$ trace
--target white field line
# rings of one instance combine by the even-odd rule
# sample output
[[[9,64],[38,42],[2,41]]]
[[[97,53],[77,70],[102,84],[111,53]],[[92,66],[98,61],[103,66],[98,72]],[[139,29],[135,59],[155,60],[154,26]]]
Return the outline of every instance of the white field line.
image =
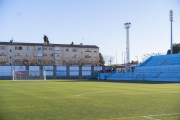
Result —
[[[180,113],[173,113],[169,114],[165,114],[153,115],[141,116],[142,117],[151,119],[160,120],[162,119],[153,118],[151,117],[162,116],[166,116],[167,115],[168,116],[173,115],[180,114]]]
[[[153,115],[147,115],[150,116],[162,116],[169,115],[173,115],[180,114],[180,113],[173,113],[169,114],[165,114]]]
[[[108,120],[121,119],[125,119],[138,118],[142,117],[156,120],[160,120],[162,119],[153,118],[151,117],[162,116],[166,116],[167,115],[167,116],[171,115],[175,115],[180,114],[180,113],[170,113],[172,114],[166,114],[152,115],[141,116],[127,117],[116,118],[104,119],[98,119],[101,120]]]
[[[151,119],[158,120],[162,120],[160,119],[154,118],[146,116],[140,116],[142,117]]]

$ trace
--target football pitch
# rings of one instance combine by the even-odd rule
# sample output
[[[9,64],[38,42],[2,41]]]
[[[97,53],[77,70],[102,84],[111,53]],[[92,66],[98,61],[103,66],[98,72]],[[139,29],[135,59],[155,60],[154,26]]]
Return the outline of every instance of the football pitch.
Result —
[[[83,79],[72,79],[70,80],[65,79],[61,80],[55,80],[39,81],[23,82],[25,81],[17,82],[12,82],[12,80],[0,80],[0,120],[153,120],[180,120],[180,83],[160,82],[155,82],[121,81],[90,81]]]

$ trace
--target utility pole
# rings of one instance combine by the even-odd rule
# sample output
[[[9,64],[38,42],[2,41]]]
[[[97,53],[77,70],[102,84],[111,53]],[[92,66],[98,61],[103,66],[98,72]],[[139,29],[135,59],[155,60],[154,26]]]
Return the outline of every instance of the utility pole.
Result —
[[[123,51],[122,53],[122,65],[123,63]]]
[[[173,10],[170,10],[170,15],[171,27],[171,54],[173,54],[173,50],[172,41],[172,27],[173,15]]]
[[[124,52],[124,70],[126,73],[126,68],[125,57],[125,53],[127,52]]]
[[[116,52],[116,65],[117,63],[117,50]]]

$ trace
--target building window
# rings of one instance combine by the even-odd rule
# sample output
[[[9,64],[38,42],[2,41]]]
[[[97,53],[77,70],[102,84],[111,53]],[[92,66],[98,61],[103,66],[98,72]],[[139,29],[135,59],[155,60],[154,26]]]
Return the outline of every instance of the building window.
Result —
[[[40,46],[39,45],[38,50],[42,50],[42,47]]]
[[[26,50],[29,50],[29,47],[26,47]]]
[[[15,57],[21,57],[23,55],[19,53],[17,53],[16,52]]]
[[[22,63],[22,60],[15,60],[15,63]]]
[[[74,58],[78,58],[80,56],[76,55],[71,56]]]
[[[30,54],[26,53],[26,57],[29,57],[29,55]]]
[[[47,47],[43,47],[43,50],[47,50]]]
[[[95,48],[94,51],[95,52],[97,52]]]
[[[0,46],[0,50],[6,50],[7,49],[6,46]]]
[[[70,57],[68,56],[70,55],[66,55],[66,58]]]
[[[49,54],[50,57],[53,57],[53,54]]]
[[[95,59],[97,56],[98,55],[95,55]]]
[[[11,55],[10,58],[11,60]]]
[[[85,52],[91,52],[91,49],[85,49]]]
[[[11,48],[10,51],[11,53]]]
[[[78,49],[74,49],[73,47],[72,51],[74,52],[78,52]]]
[[[43,54],[43,56],[47,56],[47,54]]]
[[[38,56],[42,56],[42,53],[38,53]]]
[[[53,50],[52,46],[51,48],[50,46],[49,50]]]
[[[85,58],[91,58],[91,55],[85,55]]]
[[[22,47],[15,47],[15,50],[22,50]]]
[[[59,51],[59,47],[55,46],[55,51]]]
[[[6,53],[0,53],[0,56],[6,56]]]
[[[66,48],[66,51],[69,51],[69,48]]]
[[[55,57],[59,57],[59,54],[55,54]]]

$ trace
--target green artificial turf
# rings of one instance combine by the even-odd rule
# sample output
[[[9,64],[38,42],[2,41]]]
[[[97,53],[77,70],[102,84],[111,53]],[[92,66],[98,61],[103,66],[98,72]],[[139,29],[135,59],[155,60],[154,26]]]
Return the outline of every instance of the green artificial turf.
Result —
[[[133,120],[149,120],[153,118],[155,119],[168,120],[180,120],[180,83],[159,82],[155,82],[121,81],[95,81],[81,80],[77,79],[71,80],[63,79],[65,80],[49,80],[42,82],[43,81],[22,82],[13,82],[10,80],[0,80],[0,120],[116,120],[120,119]],[[153,115],[155,116],[148,116]]]

